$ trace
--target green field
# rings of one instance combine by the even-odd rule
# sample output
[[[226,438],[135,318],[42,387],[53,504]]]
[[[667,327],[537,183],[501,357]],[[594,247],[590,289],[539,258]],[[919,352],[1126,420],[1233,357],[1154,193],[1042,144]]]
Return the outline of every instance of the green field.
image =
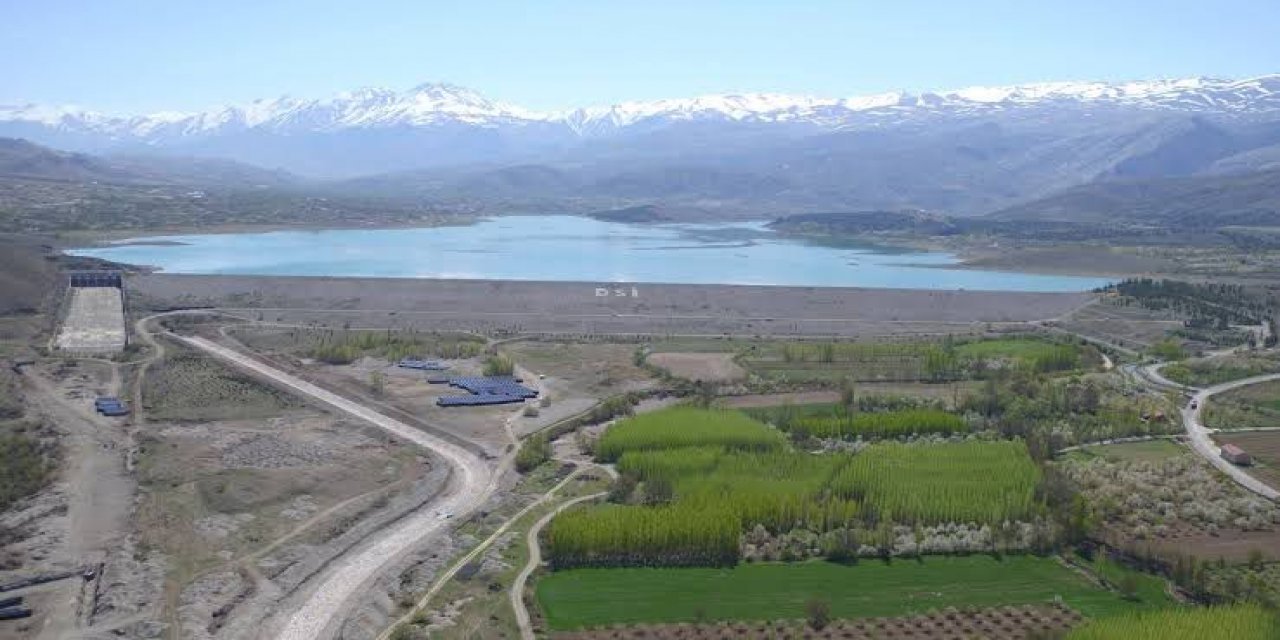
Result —
[[[1002,339],[969,342],[958,345],[955,349],[957,355],[961,357],[989,359],[994,358],[1003,358],[1021,360],[1030,360],[1050,354],[1061,345],[1043,340],[1028,338],[1006,338]]]
[[[1032,556],[1010,556],[998,561],[989,556],[931,557],[923,561],[899,560],[889,563],[873,561],[844,565],[823,562],[746,564],[730,569],[665,569],[645,568],[569,570],[553,573],[537,582],[536,595],[551,628],[559,630],[611,624],[708,620],[761,620],[805,617],[805,604],[814,597],[828,600],[834,617],[847,618],[902,615],[949,607],[1047,603],[1059,598],[1088,617],[1100,617],[1162,606],[1167,602],[1130,601],[1096,586],[1055,559]]]
[[[1074,631],[1067,636],[1068,640],[1275,640],[1280,637],[1280,617],[1258,606],[1243,606],[1157,611],[1132,612],[1126,615],[1096,621]]]
[[[1239,388],[1215,396],[1206,405],[1204,412],[1204,421],[1207,426],[1217,429],[1236,430],[1273,427],[1280,423],[1280,382],[1272,381]]]
[[[1095,365],[1098,359],[1092,348],[1030,336],[987,339],[896,342],[780,342],[762,343],[750,349],[738,351],[743,365],[763,379],[796,384],[820,384],[828,386],[846,379],[862,382],[887,381],[925,381],[936,382],[980,378],[991,370],[1013,366],[1046,373],[1074,370]]]
[[[1081,459],[1102,458],[1113,461],[1140,461],[1153,462],[1185,454],[1187,450],[1173,441],[1165,439],[1159,439],[1148,441],[1091,446],[1080,449],[1067,454],[1070,458]]]

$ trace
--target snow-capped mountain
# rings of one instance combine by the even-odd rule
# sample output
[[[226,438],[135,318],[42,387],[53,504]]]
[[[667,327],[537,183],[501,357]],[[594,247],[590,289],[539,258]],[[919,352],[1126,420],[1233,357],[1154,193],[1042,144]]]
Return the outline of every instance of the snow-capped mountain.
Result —
[[[898,92],[839,98],[760,93],[713,95],[692,98],[634,102],[556,112],[542,112],[493,101],[472,90],[448,84],[424,84],[405,91],[369,87],[321,99],[277,98],[195,112],[164,112],[130,116],[106,114],[83,108],[34,105],[0,106],[0,136],[20,137],[60,148],[89,152],[142,151],[223,157],[321,175],[347,175],[423,167],[541,157],[595,144],[641,139],[672,127],[703,127],[698,132],[731,142],[740,127],[751,127],[754,135],[798,136],[865,130],[885,131],[906,124],[1033,121],[1046,118],[1069,119],[1073,126],[1101,118],[1125,117],[1139,123],[1162,117],[1192,116],[1237,122],[1280,118],[1280,74],[1243,80],[1196,78],[1123,83],[1058,82],[919,93]]]
[[[693,98],[630,102],[601,107],[588,107],[560,113],[540,112],[490,100],[473,90],[449,84],[424,84],[403,92],[380,88],[365,88],[314,101],[285,97],[193,113],[163,112],[129,117],[113,116],[77,107],[51,107],[40,105],[0,106],[0,122],[35,124],[59,129],[147,139],[207,135],[224,130],[260,129],[273,131],[318,132],[352,128],[411,127],[456,123],[485,127],[532,124],[559,124],[580,135],[600,133],[656,119],[675,121],[714,119],[739,122],[783,122],[838,126],[862,113],[907,115],[913,112],[963,112],[1043,106],[1113,106],[1157,110],[1235,114],[1252,114],[1280,111],[1280,74],[1239,81],[1195,78],[1114,84],[1097,82],[1059,82],[993,87],[974,87],[939,93],[890,93],[844,98],[833,98],[767,93],[707,95]]]

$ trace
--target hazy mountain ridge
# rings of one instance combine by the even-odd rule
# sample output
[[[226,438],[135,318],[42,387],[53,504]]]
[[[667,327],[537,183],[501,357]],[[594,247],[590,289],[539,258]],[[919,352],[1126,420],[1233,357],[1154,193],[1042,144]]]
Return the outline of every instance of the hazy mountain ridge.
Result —
[[[785,213],[863,210],[922,210],[965,217],[1003,210],[1092,183],[1241,173],[1280,168],[1280,75],[1241,81],[1193,79],[1129,83],[1054,83],[840,99],[751,94],[631,103],[548,114],[500,103],[458,86],[428,84],[403,92],[367,88],[325,100],[278,99],[200,113],[117,119],[95,113],[30,107],[0,109],[0,135],[16,129],[38,143],[102,154],[64,163],[99,163],[66,173],[68,179],[198,184],[201,180],[245,187],[296,185],[297,179],[285,173],[220,162],[238,161],[329,179],[305,187],[332,197],[388,198],[471,212],[554,210],[582,213],[657,204],[669,211],[699,212],[698,217],[770,217]]]
[[[1076,120],[1069,128],[1117,118],[1144,120],[1197,115],[1224,121],[1234,127],[1280,115],[1280,75],[1244,80],[1188,79],[1108,84],[1062,82],[917,93],[900,92],[848,98],[828,98],[774,94],[732,94],[627,103],[557,112],[541,112],[491,100],[472,90],[448,84],[425,84],[403,92],[377,88],[362,89],[315,101],[285,97],[193,113],[169,112],[132,116],[113,116],[82,108],[35,105],[0,106],[0,134],[77,151],[180,154],[220,157],[312,175],[345,176],[488,162],[527,163],[612,156],[673,156],[723,147],[746,149],[842,132],[912,132],[917,129],[977,122],[1019,123]]]
[[[631,126],[651,119],[686,120],[709,119],[779,123],[806,123],[833,128],[856,123],[859,114],[882,118],[892,115],[905,116],[912,112],[1001,110],[1052,105],[1120,106],[1186,112],[1248,114],[1280,110],[1280,75],[1241,80],[1198,78],[1123,83],[1059,82],[990,87],[976,87],[944,92],[897,92],[847,98],[834,98],[762,93],[708,95],[693,98],[627,102],[601,107],[586,107],[563,112],[542,112],[490,100],[473,90],[449,84],[424,84],[403,92],[382,88],[366,88],[313,100],[286,97],[259,100],[243,105],[217,107],[203,112],[163,112],[131,116],[113,116],[83,108],[34,105],[0,106],[0,121],[29,123],[159,141],[171,136],[209,135],[225,130],[259,129],[296,132],[378,127],[425,126],[454,122],[490,127],[553,122],[583,136]]]

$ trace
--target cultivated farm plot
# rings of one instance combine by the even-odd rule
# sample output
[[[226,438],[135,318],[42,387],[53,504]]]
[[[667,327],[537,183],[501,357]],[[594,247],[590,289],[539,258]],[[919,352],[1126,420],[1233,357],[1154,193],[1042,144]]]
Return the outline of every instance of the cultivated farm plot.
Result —
[[[1187,454],[1187,449],[1181,445],[1169,439],[1156,439],[1146,441],[1090,446],[1079,449],[1067,455],[1072,458],[1084,460],[1098,457],[1111,461],[1157,462]]]
[[[803,619],[808,601],[826,599],[833,617],[851,619],[925,614],[951,607],[996,607],[1006,605],[1047,605],[1059,599],[1074,610],[1093,618],[1145,607],[1147,603],[1126,601],[1119,594],[1105,590],[1055,560],[1033,556],[1009,556],[999,561],[984,555],[954,557],[930,557],[923,560],[867,561],[851,566],[824,562],[743,564],[732,568],[645,568],[583,569],[555,572],[539,580],[535,593],[552,630],[570,630],[603,625],[666,623],[725,620],[744,621]],[[1079,619],[1062,612],[1060,622]]]
[[[930,550],[975,544],[957,526],[972,523],[989,525],[982,548],[1026,548],[1030,524],[1044,509],[1034,493],[1041,474],[1022,442],[1012,441],[903,444],[894,442],[872,444],[857,455],[844,452],[813,454],[791,449],[782,433],[740,413],[679,407],[631,417],[607,429],[594,448],[598,461],[615,462],[623,478],[639,483],[614,498],[625,503],[577,509],[555,518],[547,533],[548,557],[555,568],[618,566],[716,566],[732,563],[772,544],[755,533],[784,535],[799,529],[830,538],[807,546],[832,554],[872,555],[880,552],[865,543],[877,540],[886,551],[901,547],[895,531],[885,528],[878,537],[862,528],[865,514],[874,513],[883,525],[920,526],[923,537],[910,543],[912,548]],[[756,540],[744,546],[741,536],[749,531]]]
[[[1241,447],[1252,456],[1254,463],[1248,472],[1273,487],[1280,488],[1280,430],[1267,430],[1265,431],[1225,433],[1214,434],[1214,440],[1220,444],[1231,443]]]
[[[1280,549],[1280,507],[1239,487],[1198,457],[1186,454],[1157,460],[1093,458],[1087,459],[1068,457],[1057,463],[1079,487],[1086,499],[1097,508],[1097,515],[1109,541],[1115,545],[1140,551],[1176,555],[1192,555],[1205,559],[1245,560],[1254,548],[1274,556]]]
[[[912,398],[929,401],[941,401],[947,408],[953,408],[957,400],[961,400],[978,389],[981,383],[974,381],[957,381],[946,383],[922,383],[912,382],[872,383],[864,382],[855,384],[855,394],[860,397],[873,396]],[[739,409],[793,406],[798,408],[808,405],[833,405],[840,401],[841,395],[837,390],[745,395],[724,397],[720,401],[725,407]]]
[[[1280,621],[1275,612],[1255,605],[1244,605],[1209,608],[1185,609],[1150,612],[1139,612],[1093,622],[1066,636],[1071,640],[1274,640]]]
[[[650,638],[689,638],[735,640],[834,639],[869,640],[891,637],[903,637],[924,640],[948,640],[979,637],[991,640],[1023,640],[1038,633],[1049,634],[1061,633],[1082,622],[1082,616],[1062,604],[1013,606],[985,609],[967,608],[963,610],[951,609],[909,616],[871,618],[833,621],[821,630],[815,630],[802,620],[645,624],[585,631],[556,632],[551,637],[556,640],[618,640]]]
[[[1280,380],[1241,387],[1216,395],[1206,403],[1203,416],[1204,423],[1212,429],[1229,430],[1280,428]]]
[[[765,342],[740,352],[742,364],[754,374],[766,380],[785,384],[831,386],[845,380],[852,380],[859,383],[936,382],[981,378],[987,371],[1024,367],[1045,373],[1095,368],[1101,361],[1093,348],[1032,335],[1012,335],[998,338],[969,337],[956,340],[921,340],[897,342]]]

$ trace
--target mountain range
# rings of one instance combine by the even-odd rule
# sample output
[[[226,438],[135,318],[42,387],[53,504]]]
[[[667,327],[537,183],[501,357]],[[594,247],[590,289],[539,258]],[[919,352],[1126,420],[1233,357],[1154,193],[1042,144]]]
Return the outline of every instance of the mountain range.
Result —
[[[1242,80],[1195,78],[1124,83],[1064,82],[838,98],[761,94],[719,95],[544,112],[493,101],[472,90],[446,84],[425,84],[406,91],[364,89],[317,100],[280,98],[192,113],[175,112],[119,117],[84,109],[35,105],[0,106],[0,136],[21,138],[67,151],[96,154],[140,168],[175,170],[162,159],[182,158],[192,179],[217,166],[216,174],[275,184],[299,181],[283,172],[323,181],[322,190],[424,200],[476,210],[552,208],[585,211],[657,204],[740,217],[804,211],[913,209],[969,216],[1005,209],[1084,185],[1117,181],[1239,174],[1280,168],[1280,74]],[[227,161],[276,169],[262,172]]]

